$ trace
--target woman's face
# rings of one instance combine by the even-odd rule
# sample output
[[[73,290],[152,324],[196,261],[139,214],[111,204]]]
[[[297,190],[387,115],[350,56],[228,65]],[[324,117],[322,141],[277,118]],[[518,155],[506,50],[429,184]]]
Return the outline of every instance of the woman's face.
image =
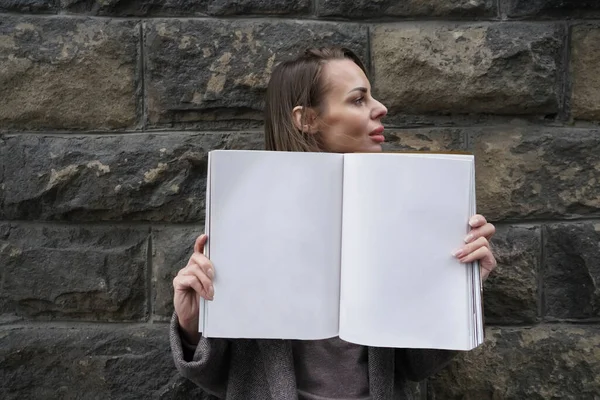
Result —
[[[352,61],[348,59],[329,61],[323,68],[323,81],[326,85],[325,92],[320,114],[317,119],[317,128],[327,152],[373,152],[382,150],[381,144],[384,140],[383,129],[380,119],[387,114],[387,108],[371,96],[371,86],[364,72]]]

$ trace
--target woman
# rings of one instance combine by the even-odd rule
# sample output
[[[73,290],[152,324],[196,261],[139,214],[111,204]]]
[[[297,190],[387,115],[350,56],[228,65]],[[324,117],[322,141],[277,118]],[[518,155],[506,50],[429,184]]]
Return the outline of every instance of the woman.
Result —
[[[406,379],[420,380],[440,369],[455,353],[450,351],[374,348],[347,343],[337,338],[315,341],[207,339],[198,334],[198,305],[200,296],[210,301],[214,295],[212,280],[215,272],[212,263],[202,254],[207,237],[203,235],[196,240],[193,254],[185,268],[179,271],[173,282],[175,311],[171,326],[171,343],[176,365],[180,372],[207,392],[226,399],[298,399],[302,400],[357,399],[401,399],[410,396],[404,391]],[[363,64],[354,53],[346,49],[327,48],[308,50],[298,58],[278,65],[273,72],[267,91],[265,128],[267,149],[281,151],[371,152],[382,150],[381,144],[384,140],[381,120],[387,113],[386,107],[372,97],[370,84]],[[472,229],[465,239],[465,246],[455,251],[454,256],[464,263],[479,260],[484,278],[495,268],[496,262],[489,248],[488,240],[496,230],[479,214],[469,220]]]

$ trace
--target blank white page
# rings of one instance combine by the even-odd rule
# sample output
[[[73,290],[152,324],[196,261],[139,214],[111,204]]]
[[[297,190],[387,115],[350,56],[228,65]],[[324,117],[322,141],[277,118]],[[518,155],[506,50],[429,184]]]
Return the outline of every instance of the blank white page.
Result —
[[[468,268],[451,256],[451,252],[463,245],[468,226],[473,158],[469,156],[454,156],[383,154],[354,154],[345,156],[344,175],[344,198],[340,327],[340,337],[347,341],[373,346],[419,348],[471,349],[470,331],[472,312]]]
[[[204,335],[208,337],[306,339],[319,339],[336,336],[338,332],[341,229],[341,203],[343,156],[338,154],[250,151],[212,151],[210,155],[210,167],[209,243],[210,258],[215,266],[214,300],[204,302]]]

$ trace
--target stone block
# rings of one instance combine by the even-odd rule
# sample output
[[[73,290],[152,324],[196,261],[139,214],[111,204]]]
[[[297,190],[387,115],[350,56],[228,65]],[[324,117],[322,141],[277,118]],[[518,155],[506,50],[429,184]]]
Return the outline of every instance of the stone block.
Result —
[[[0,0],[0,12],[8,12],[31,13],[46,13],[56,11],[57,8],[54,0]]]
[[[264,94],[273,67],[283,60],[298,54],[306,48],[328,44],[350,47],[366,60],[367,28],[361,25],[320,23],[304,21],[286,21],[274,22],[267,20],[241,21],[226,20],[155,20],[146,24],[146,52],[148,60],[146,78],[148,90],[148,117],[150,126],[196,125],[227,126],[252,123],[257,124],[263,119]]]
[[[476,158],[477,199],[480,213],[494,221],[536,218],[570,218],[600,215],[600,187],[598,183],[600,167],[600,134],[599,130],[505,126],[504,127],[474,130],[470,141]]]
[[[210,0],[59,0],[61,8],[69,13],[105,16],[116,16],[120,17],[141,16],[147,17],[156,16],[206,16],[206,8]]]
[[[27,220],[112,221],[129,220],[178,222],[190,221],[203,221],[204,213],[206,169],[208,151],[215,149],[264,149],[262,133],[219,133],[171,132],[163,134],[155,133],[121,135],[71,136],[17,135],[0,138],[0,171],[4,170],[5,179],[0,188],[0,218]]]
[[[543,399],[596,399],[600,389],[600,326],[543,325],[531,328],[487,328],[486,343],[475,350],[461,354],[442,372],[428,383],[428,400],[452,400]]]
[[[466,145],[465,134],[462,130],[451,128],[421,128],[419,129],[390,129],[385,131],[386,142],[384,142],[383,147],[384,151],[413,151],[432,152],[455,151],[465,150]]]
[[[145,319],[147,312],[147,231],[123,228],[72,226],[32,226],[28,224],[0,223],[0,280],[2,287],[0,294],[0,313],[15,314],[32,318],[101,321],[138,320]]]
[[[564,19],[565,17],[576,18],[597,18],[600,14],[600,3],[594,0],[507,0],[503,13],[509,17],[550,17]]]
[[[390,111],[390,116],[407,115],[430,115],[434,116],[478,114],[513,115],[552,115],[558,112],[558,108],[564,29],[557,24],[519,23],[484,23],[476,24],[418,23],[412,23],[376,25],[372,30],[371,37],[375,95]]]
[[[340,0],[324,0],[317,3],[317,15],[327,17],[364,18],[389,17],[442,17],[453,18],[492,17],[496,15],[496,7],[494,2],[490,0],[384,0],[377,1],[361,0],[348,1]]]
[[[163,16],[178,16],[182,17],[216,15],[214,16],[235,15],[261,14],[268,15],[296,15],[307,14],[310,10],[310,0],[295,1],[291,0],[153,0],[60,0],[61,8],[71,13],[83,13],[92,15],[125,17],[134,16],[152,17]]]
[[[5,400],[30,399],[139,399],[210,399],[199,388],[179,376],[174,366],[168,340],[168,324],[145,325],[139,324],[125,326],[118,324],[94,325],[80,324],[76,326],[34,325],[0,326],[0,394]]]
[[[141,86],[139,76],[140,27],[135,21],[57,17],[53,18],[5,15],[0,22],[0,130],[100,130],[133,128],[137,126]]]
[[[172,282],[178,271],[186,266],[189,259],[193,252],[193,248],[196,238],[204,232],[203,226],[199,224],[197,228],[191,227],[173,227],[153,229],[152,237],[153,243],[153,276],[152,280],[153,292],[153,306],[154,320],[159,320],[170,321],[173,311],[173,286]]]
[[[598,65],[600,65],[600,26],[596,25],[578,25],[573,28],[571,39],[571,58],[570,67],[572,92],[571,99],[572,117],[576,119],[600,121],[600,75],[598,72]]]
[[[225,15],[242,15],[255,14],[278,15],[298,15],[309,14],[312,3],[310,0],[211,0],[208,5],[208,13],[212,15],[224,16]]]
[[[547,225],[544,229],[544,243],[545,261],[543,275],[544,309],[546,318],[553,319],[571,319],[600,318],[600,223],[570,223]]]
[[[540,296],[538,287],[542,249],[541,248],[541,235],[539,227],[508,226],[498,226],[497,231],[490,244],[498,265],[484,284],[484,302],[485,322],[493,324],[513,324],[534,323],[539,320]]]

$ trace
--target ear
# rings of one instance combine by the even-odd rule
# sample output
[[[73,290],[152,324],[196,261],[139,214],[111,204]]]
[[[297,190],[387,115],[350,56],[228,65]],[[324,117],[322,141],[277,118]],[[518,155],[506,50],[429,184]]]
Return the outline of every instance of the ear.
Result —
[[[294,124],[297,129],[303,132],[310,134],[314,134],[318,132],[317,125],[317,115],[314,109],[308,107],[296,106],[292,112],[292,119]]]

